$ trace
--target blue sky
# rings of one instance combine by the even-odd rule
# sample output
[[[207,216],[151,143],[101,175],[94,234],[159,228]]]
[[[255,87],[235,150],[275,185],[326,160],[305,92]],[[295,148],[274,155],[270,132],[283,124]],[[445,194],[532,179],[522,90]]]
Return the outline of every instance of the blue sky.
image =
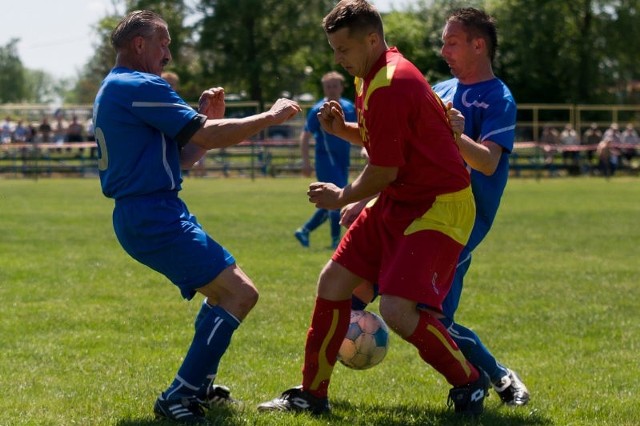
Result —
[[[97,43],[91,28],[102,17],[113,12],[112,0],[21,0],[13,2],[11,6],[4,5],[0,14],[0,46],[5,46],[12,38],[19,38],[18,52],[24,66],[31,69],[43,70],[58,78],[76,76],[92,55],[93,45]],[[370,0],[380,11],[388,11],[392,8],[401,9],[408,4],[415,3],[415,0]]]

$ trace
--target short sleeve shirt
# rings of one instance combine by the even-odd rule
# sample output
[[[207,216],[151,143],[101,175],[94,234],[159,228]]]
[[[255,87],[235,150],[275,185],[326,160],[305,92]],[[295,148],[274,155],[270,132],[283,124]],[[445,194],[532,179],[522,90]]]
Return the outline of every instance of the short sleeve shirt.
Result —
[[[356,78],[356,107],[358,115],[358,126],[372,165],[399,168],[397,179],[384,190],[391,199],[402,202],[432,203],[437,195],[459,191],[469,185],[469,175],[464,165],[447,118],[445,108],[418,69],[401,55],[396,48],[390,48],[379,59],[364,79]]]
[[[200,115],[191,107],[159,76],[119,67],[112,70],[102,82],[94,104],[95,133],[99,154],[99,168],[102,190],[106,197],[118,199],[126,197],[146,195],[160,192],[177,191],[181,190],[180,149],[201,126],[206,117]]]
[[[465,116],[465,135],[478,142],[491,141],[503,147],[503,153],[496,170],[490,177],[480,172],[472,169],[471,174],[471,182],[476,204],[476,220],[472,234],[467,246],[472,250],[479,244],[489,231],[495,218],[508,177],[509,171],[509,155],[513,149],[515,134],[517,106],[513,97],[507,86],[498,78],[470,85],[464,85],[455,78],[434,85],[433,89],[440,96],[444,102],[449,102]]]

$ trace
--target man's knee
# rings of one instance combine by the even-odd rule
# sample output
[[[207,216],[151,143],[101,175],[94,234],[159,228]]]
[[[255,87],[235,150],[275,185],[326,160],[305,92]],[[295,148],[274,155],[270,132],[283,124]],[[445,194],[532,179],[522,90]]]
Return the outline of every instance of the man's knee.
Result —
[[[210,304],[220,306],[239,319],[243,319],[257,303],[259,296],[258,291],[252,282],[244,272],[235,266],[230,266],[211,282],[198,290],[199,292],[207,297]]]

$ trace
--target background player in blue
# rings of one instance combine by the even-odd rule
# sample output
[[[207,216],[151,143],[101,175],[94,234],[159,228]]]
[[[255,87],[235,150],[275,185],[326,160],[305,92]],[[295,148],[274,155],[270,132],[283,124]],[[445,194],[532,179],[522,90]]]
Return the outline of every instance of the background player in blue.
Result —
[[[467,359],[488,374],[496,391],[505,403],[513,405],[525,405],[529,399],[529,392],[516,373],[497,362],[473,331],[453,321],[458,306],[463,286],[463,279],[470,266],[473,251],[489,232],[497,212],[509,173],[509,155],[513,148],[516,117],[516,104],[507,86],[493,74],[492,65],[497,46],[497,33],[494,19],[482,11],[472,8],[455,10],[448,18],[442,37],[444,43],[441,52],[455,78],[435,85],[433,89],[446,103],[450,103],[465,116],[465,128],[463,136],[458,143],[462,155],[470,170],[472,188],[476,205],[476,218],[471,236],[461,254],[452,286],[443,304],[443,314],[447,317],[441,319]]]
[[[305,176],[311,176],[311,170],[309,148],[309,142],[312,135],[315,139],[315,170],[318,181],[332,183],[341,188],[348,183],[351,143],[323,131],[317,116],[323,103],[331,101],[338,101],[342,107],[347,122],[356,122],[355,106],[348,100],[341,97],[344,87],[345,77],[334,70],[323,75],[321,81],[325,98],[315,104],[308,113],[304,130],[301,135],[301,146],[303,165],[302,171]],[[341,231],[339,210],[330,210],[318,208],[307,222],[301,227],[296,230],[294,234],[303,247],[308,247],[310,242],[310,233],[330,218],[331,245],[334,249],[338,246]]]
[[[258,300],[258,292],[253,283],[236,264],[233,256],[206,233],[178,196],[182,183],[181,168],[189,168],[210,149],[234,145],[268,127],[288,120],[301,111],[297,103],[286,99],[278,99],[269,111],[240,119],[224,119],[224,92],[222,88],[211,88],[202,93],[198,112],[189,107],[160,75],[172,56],[168,48],[171,39],[166,22],[158,15],[149,11],[134,11],[123,18],[112,32],[111,41],[116,53],[116,65],[103,81],[94,104],[95,133],[98,146],[100,178],[104,195],[114,199],[113,223],[116,236],[127,253],[140,262],[163,274],[179,288],[183,297],[191,299],[197,291],[206,297],[195,321],[195,335],[181,366],[172,383],[157,399],[153,410],[157,416],[187,423],[207,423],[203,409],[215,402],[230,401],[228,388],[213,385],[220,359],[228,347],[233,333]]]

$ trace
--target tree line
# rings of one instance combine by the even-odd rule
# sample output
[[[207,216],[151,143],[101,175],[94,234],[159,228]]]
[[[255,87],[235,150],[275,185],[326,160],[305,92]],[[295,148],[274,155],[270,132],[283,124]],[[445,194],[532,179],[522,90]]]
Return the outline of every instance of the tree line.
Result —
[[[169,24],[172,40],[170,47],[173,57],[169,69],[177,72],[181,80],[181,93],[188,101],[196,101],[203,88],[222,85],[228,94],[235,94],[239,98],[264,103],[281,96],[298,96],[304,93],[321,96],[320,76],[330,69],[342,70],[335,64],[321,26],[322,17],[336,4],[333,0],[112,0],[114,10],[93,25],[98,41],[93,55],[74,81],[57,81],[42,71],[25,69],[17,53],[17,38],[0,47],[0,103],[21,102],[47,103],[53,96],[60,96],[66,103],[91,104],[102,79],[113,65],[115,58],[109,39],[111,30],[127,11],[146,8],[160,13]],[[640,101],[640,0],[418,0],[413,6],[383,14],[388,45],[396,46],[421,69],[431,83],[450,77],[447,65],[439,56],[441,32],[448,12],[456,7],[472,6],[484,9],[498,19],[499,45],[493,71],[510,86],[518,103],[629,104]]]

